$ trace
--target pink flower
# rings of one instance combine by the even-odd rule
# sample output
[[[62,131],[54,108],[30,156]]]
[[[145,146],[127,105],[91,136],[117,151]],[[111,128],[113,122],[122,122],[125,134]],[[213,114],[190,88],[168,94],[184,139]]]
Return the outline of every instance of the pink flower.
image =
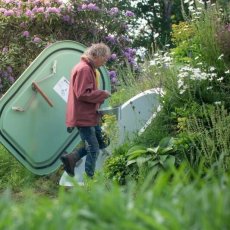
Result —
[[[27,10],[25,13],[25,15],[32,18],[34,15],[32,11],[31,10]]]
[[[34,3],[36,5],[42,4],[41,3],[41,1],[39,0],[35,0]]]
[[[228,30],[230,33],[230,24],[226,25],[227,32]]]
[[[13,83],[15,80],[13,76],[9,76],[8,79],[10,83]]]
[[[8,48],[6,47],[5,46],[2,50],[3,53],[7,53],[8,52]]]
[[[44,13],[44,7],[40,7],[38,8],[37,9],[37,13]]]
[[[10,66],[8,66],[7,69],[8,73],[12,73],[13,71],[12,67]]]
[[[33,42],[36,43],[40,43],[42,41],[41,38],[37,37],[34,37]]]
[[[30,34],[29,33],[28,31],[24,31],[22,34],[22,36],[28,38]]]
[[[10,16],[14,15],[14,11],[12,10],[7,10],[4,12],[4,16]]]
[[[82,10],[88,9],[87,8],[87,4],[84,4],[81,6]]]
[[[105,37],[106,40],[113,44],[117,43],[116,42],[116,39],[114,35],[109,35]]]
[[[0,8],[0,13],[3,13],[7,10],[5,8]]]
[[[96,7],[96,4],[91,3],[89,4],[88,5],[88,9],[94,11],[98,11],[99,9],[97,5]]]
[[[116,83],[118,81],[117,77],[113,77],[110,79],[112,83]]]
[[[114,82],[117,77],[117,75],[116,71],[112,70],[110,71],[109,72],[109,76],[112,82],[113,81]]]
[[[59,14],[61,10],[59,9],[61,8],[52,7],[48,7],[47,10],[48,13],[52,13]]]
[[[8,4],[14,1],[12,0],[4,0],[5,3]]]
[[[21,22],[19,26],[23,28],[24,28],[28,25],[24,22],[22,22],[22,24]]]
[[[125,14],[125,16],[130,17],[134,17],[134,13],[132,11],[128,11],[128,9]]]
[[[70,16],[68,15],[63,15],[63,21],[68,22],[72,21],[71,20]]]
[[[14,11],[16,16],[19,17],[22,15],[22,10],[15,7],[16,8],[13,8]]]
[[[110,56],[109,60],[113,61],[117,59],[117,55],[114,53]]]
[[[109,14],[112,15],[117,15],[119,13],[119,9],[116,7],[114,7],[110,9]]]
[[[54,0],[54,2],[56,2],[58,4],[62,4],[64,2],[61,0]]]
[[[32,13],[35,14],[37,13],[37,9],[38,9],[36,5],[32,10]]]

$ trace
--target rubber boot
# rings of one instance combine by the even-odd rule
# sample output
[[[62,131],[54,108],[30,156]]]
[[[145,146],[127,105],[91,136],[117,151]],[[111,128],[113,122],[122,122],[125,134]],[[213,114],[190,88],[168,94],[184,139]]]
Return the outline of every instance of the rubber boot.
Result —
[[[62,155],[61,158],[60,158],[64,166],[64,170],[66,171],[69,176],[74,177],[75,173],[74,172],[75,167],[77,162],[81,160],[80,156],[74,151],[73,153]]]

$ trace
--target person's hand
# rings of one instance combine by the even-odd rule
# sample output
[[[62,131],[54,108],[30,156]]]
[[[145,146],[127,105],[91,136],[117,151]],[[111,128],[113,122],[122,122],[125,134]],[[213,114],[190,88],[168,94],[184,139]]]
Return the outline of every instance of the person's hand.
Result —
[[[111,93],[107,90],[104,90],[107,94],[109,98],[111,95]]]

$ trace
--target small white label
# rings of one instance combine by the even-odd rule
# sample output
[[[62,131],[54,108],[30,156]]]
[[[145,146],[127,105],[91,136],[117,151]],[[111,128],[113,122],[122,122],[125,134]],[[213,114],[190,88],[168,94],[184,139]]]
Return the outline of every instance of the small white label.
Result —
[[[53,88],[62,99],[67,103],[68,96],[69,86],[69,81],[63,76],[56,84]]]

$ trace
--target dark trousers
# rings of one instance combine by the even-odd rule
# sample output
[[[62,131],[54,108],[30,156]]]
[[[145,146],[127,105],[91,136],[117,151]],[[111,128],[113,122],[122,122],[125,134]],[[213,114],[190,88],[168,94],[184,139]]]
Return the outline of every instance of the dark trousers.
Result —
[[[95,126],[91,127],[77,127],[81,138],[84,143],[84,146],[80,147],[77,151],[77,153],[81,158],[85,156],[86,156],[85,166],[85,170],[86,174],[90,177],[93,177],[95,171],[96,161],[99,153],[99,149],[104,147],[103,144],[103,138],[100,126]]]

